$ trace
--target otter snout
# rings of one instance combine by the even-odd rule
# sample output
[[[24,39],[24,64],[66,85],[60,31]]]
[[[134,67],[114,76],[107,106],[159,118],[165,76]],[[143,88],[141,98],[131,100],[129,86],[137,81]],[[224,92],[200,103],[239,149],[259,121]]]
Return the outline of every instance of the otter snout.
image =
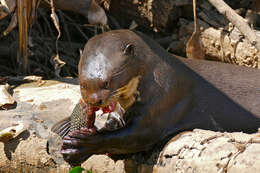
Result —
[[[108,90],[101,90],[97,92],[86,92],[82,93],[83,100],[87,103],[92,105],[95,106],[101,106],[105,105],[108,98],[110,94],[110,91]]]
[[[87,101],[87,103],[94,105],[99,104],[97,105],[101,105],[103,101],[102,102],[103,99],[101,94],[96,93],[92,93],[92,94],[87,95],[86,99]]]

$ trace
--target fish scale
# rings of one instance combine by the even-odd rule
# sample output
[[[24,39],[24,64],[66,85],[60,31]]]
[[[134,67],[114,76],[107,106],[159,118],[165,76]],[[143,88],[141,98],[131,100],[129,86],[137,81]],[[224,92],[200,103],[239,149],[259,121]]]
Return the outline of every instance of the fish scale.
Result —
[[[83,127],[86,127],[87,123],[87,113],[84,113],[83,110],[82,106],[79,102],[74,108],[71,115],[71,124],[70,131],[78,130]]]

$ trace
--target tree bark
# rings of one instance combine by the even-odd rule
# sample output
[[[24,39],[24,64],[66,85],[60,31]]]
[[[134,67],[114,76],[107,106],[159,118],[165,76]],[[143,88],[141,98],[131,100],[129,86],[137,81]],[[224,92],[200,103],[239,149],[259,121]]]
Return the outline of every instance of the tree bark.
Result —
[[[217,10],[227,18],[231,23],[235,25],[244,36],[249,40],[251,44],[257,48],[259,51],[260,49],[260,40],[257,36],[254,31],[253,32],[247,23],[246,23],[244,19],[240,16],[231,8],[222,0],[209,0],[210,3],[217,8]]]
[[[219,29],[208,28],[201,33],[201,40],[204,47],[206,51],[207,58],[210,59],[221,61],[244,66],[256,68],[260,68],[259,64],[260,62],[260,53],[255,47],[251,45],[251,43],[242,37],[241,38],[241,33],[236,29],[234,29],[230,32],[229,32]],[[255,33],[260,36],[260,32],[258,31]]]

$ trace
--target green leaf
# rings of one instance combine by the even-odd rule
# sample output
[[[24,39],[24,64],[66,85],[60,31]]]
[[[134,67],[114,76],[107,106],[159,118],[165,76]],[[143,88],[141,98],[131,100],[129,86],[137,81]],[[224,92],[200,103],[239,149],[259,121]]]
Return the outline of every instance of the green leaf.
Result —
[[[85,169],[80,166],[77,166],[73,168],[68,172],[71,173],[83,173],[81,172]]]

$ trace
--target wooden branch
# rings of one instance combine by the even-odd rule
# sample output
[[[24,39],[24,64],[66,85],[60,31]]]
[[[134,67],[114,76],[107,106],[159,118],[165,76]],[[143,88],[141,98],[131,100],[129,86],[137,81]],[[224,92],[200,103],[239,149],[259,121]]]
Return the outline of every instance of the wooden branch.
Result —
[[[244,36],[249,40],[251,44],[257,48],[259,51],[260,49],[260,40],[257,36],[254,31],[252,31],[248,24],[245,22],[244,18],[243,18],[240,16],[231,8],[222,0],[209,0],[210,3],[217,8],[217,10],[227,18],[231,23],[235,25]]]

